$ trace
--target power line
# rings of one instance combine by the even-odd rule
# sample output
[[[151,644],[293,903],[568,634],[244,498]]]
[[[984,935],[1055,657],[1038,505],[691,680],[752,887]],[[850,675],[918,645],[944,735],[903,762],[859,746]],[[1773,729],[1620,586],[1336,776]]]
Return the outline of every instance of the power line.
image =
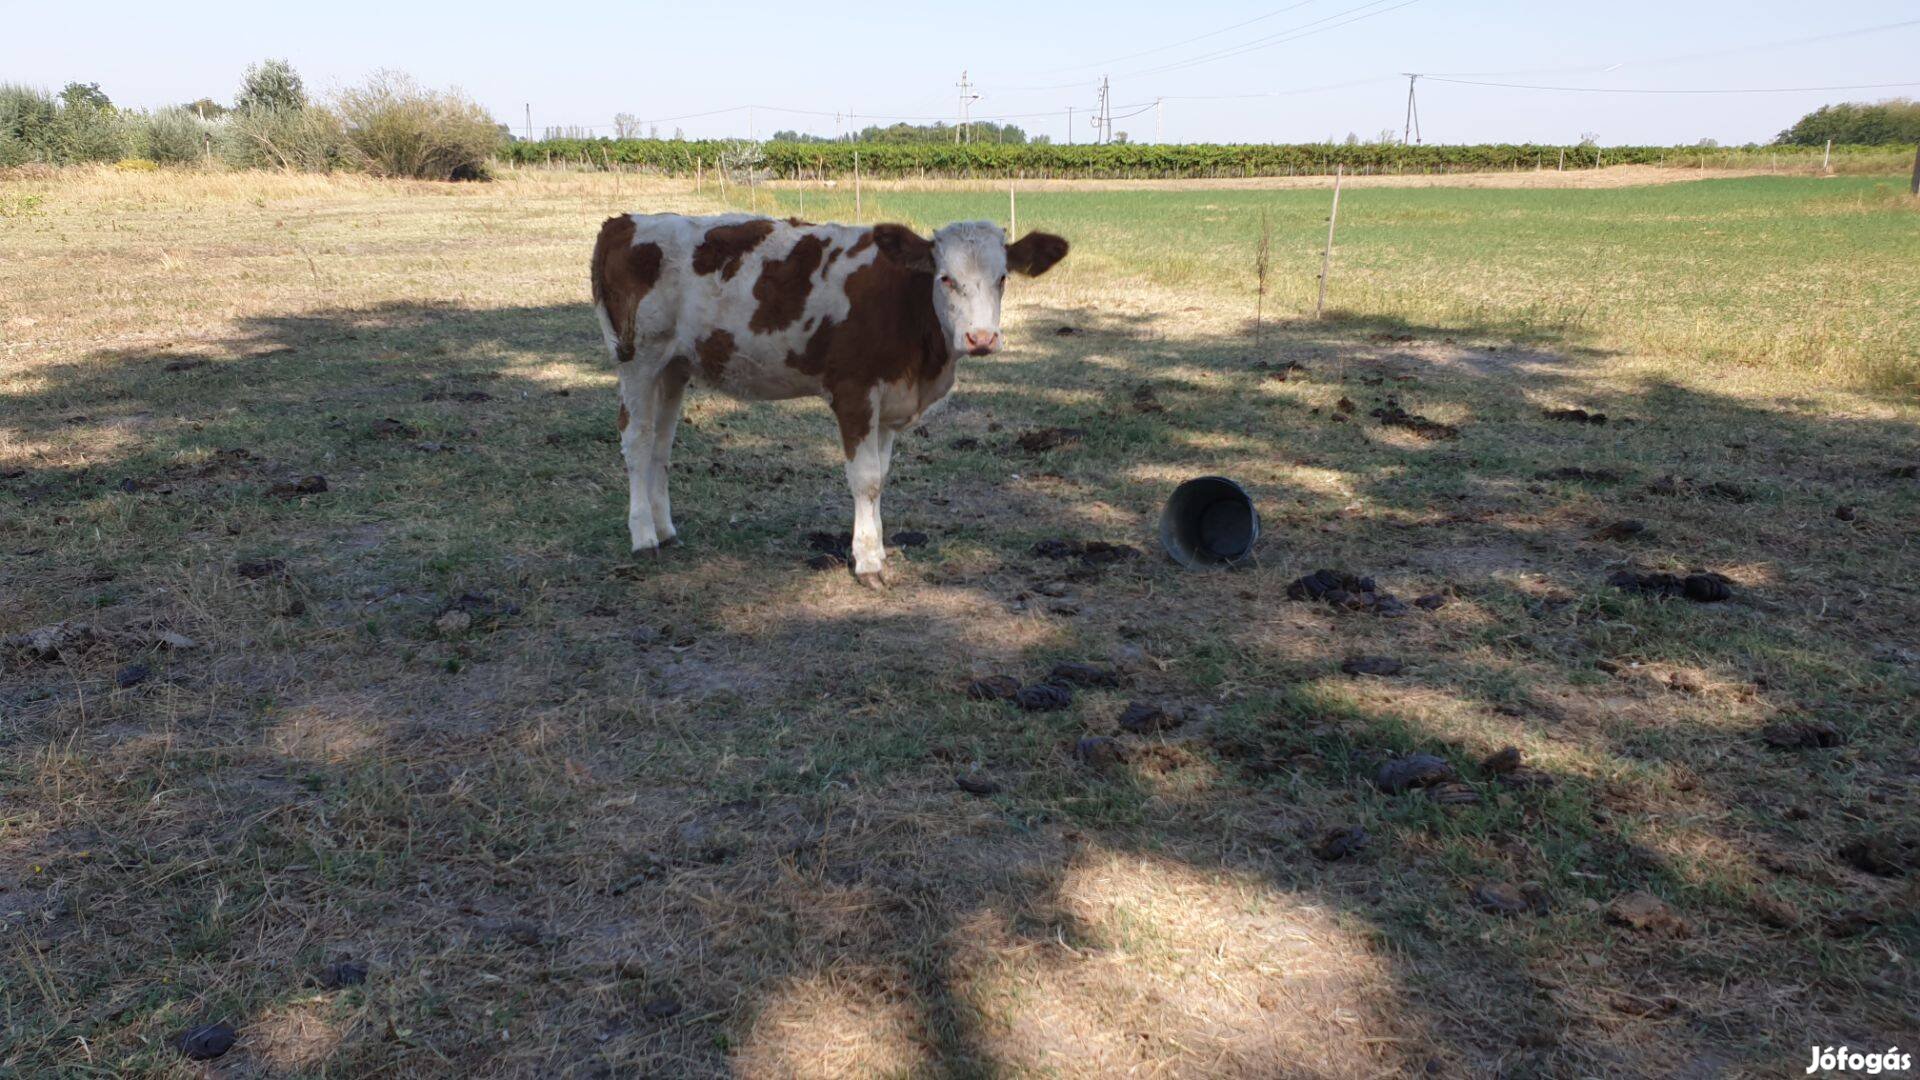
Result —
[[[1811,35],[1759,44],[1609,64],[1571,67],[1536,68],[1499,71],[1437,73],[1449,77],[1488,77],[1560,73],[1607,72],[1621,68],[1657,66],[1820,43],[1874,33],[1920,26],[1920,18],[1841,31]]]
[[[1226,33],[1269,19],[1315,2],[1315,0],[1300,0],[1294,3],[1259,16],[1205,33],[1153,48],[1089,63],[1054,69],[1046,74],[1085,70],[1108,66],[1129,60],[1162,52]],[[1078,84],[1062,84],[1058,86],[1012,86],[1003,88],[1009,90],[1029,90],[1056,89]]]
[[[1388,7],[1379,7],[1385,0],[1369,0],[1369,2],[1268,36],[1212,53],[1205,53],[1156,67],[1123,73],[1123,77],[1136,77],[1180,70],[1269,48],[1340,28],[1410,6],[1421,0],[1403,0]]]
[[[1815,92],[1900,88],[1920,86],[1920,82],[1899,82],[1826,86],[1747,88],[1710,88],[1690,89],[1582,87],[1520,84],[1450,78],[1428,74],[1423,76],[1430,80],[1465,85],[1544,91],[1622,94],[1661,94],[1694,95]]]
[[[1173,61],[1163,65],[1122,73],[1122,77],[1135,77],[1179,70],[1233,57],[1322,33],[1412,5],[1421,0],[1404,0],[1383,8],[1391,0],[1369,0],[1359,5],[1258,38],[1222,49]],[[1077,81],[1050,85],[1005,87],[1008,90],[1046,91],[1081,86],[1084,82]]]

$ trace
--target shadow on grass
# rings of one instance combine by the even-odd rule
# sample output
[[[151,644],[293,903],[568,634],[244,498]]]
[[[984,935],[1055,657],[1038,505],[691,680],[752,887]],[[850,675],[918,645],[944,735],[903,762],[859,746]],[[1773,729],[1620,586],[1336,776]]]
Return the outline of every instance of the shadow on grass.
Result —
[[[246,322],[237,338],[53,366],[4,403],[13,435],[49,458],[3,462],[0,585],[50,621],[87,605],[103,620],[190,616],[216,661],[150,654],[157,686],[111,688],[129,654],[76,651],[64,670],[16,663],[0,681],[5,743],[128,815],[119,836],[47,799],[44,773],[10,771],[6,792],[51,825],[8,848],[17,864],[93,839],[111,858],[55,864],[62,885],[31,932],[59,979],[6,991],[52,1061],[107,1021],[39,987],[108,977],[85,957],[142,921],[179,949],[111,961],[159,996],[152,1018],[225,1010],[257,1031],[302,1006],[296,972],[345,942],[380,965],[387,987],[341,1013],[337,1067],[757,1074],[813,1065],[964,1076],[1095,1064],[1104,1071],[1201,1053],[1242,1074],[1697,1072],[1774,1067],[1813,1042],[1891,1043],[1913,1017],[1880,945],[1912,953],[1912,899],[1834,857],[1845,840],[1912,832],[1913,665],[1898,658],[1917,583],[1882,525],[1913,513],[1914,428],[1863,403],[1844,416],[1661,381],[1598,380],[1580,358],[1508,349],[1496,329],[1352,321],[1275,327],[1255,357],[1244,339],[1192,332],[1171,315],[1033,309],[1012,353],[965,368],[952,407],[900,443],[887,519],[935,533],[884,598],[800,569],[807,529],[845,527],[847,502],[824,409],[696,404],[676,454],[675,499],[689,548],[635,567],[625,559],[611,379],[584,306],[473,310],[405,305]],[[1034,557],[1033,542],[1060,535],[1148,544],[1159,500],[1178,478],[1203,470],[1241,478],[1267,519],[1260,564],[1244,574],[1185,575],[1151,555],[1102,570]],[[1088,691],[1056,714],[963,700],[967,677],[1131,656],[1132,686]],[[1388,620],[1283,600],[1288,580],[1323,565],[1374,574],[1387,589],[1448,597],[1440,612]],[[1739,600],[1710,608],[1624,597],[1602,583],[1626,566],[1729,572]],[[1461,807],[1372,789],[1377,763],[1408,750],[1440,754],[1481,801]],[[1849,745],[1792,758],[1759,745],[1761,722],[1800,716],[1834,723]],[[1691,927],[1675,938],[1614,927],[1604,906],[1633,889],[1663,896]],[[1551,910],[1506,918],[1475,909],[1470,890],[1484,882],[1543,885]],[[1135,696],[1190,713],[1163,735],[1118,732],[1114,717]],[[1475,763],[1510,742],[1540,764],[1534,785],[1503,783]],[[1324,863],[1312,851],[1325,831],[1352,824],[1374,838],[1357,859]],[[1435,441],[1376,421],[1387,400],[1460,429]],[[180,786],[202,818],[186,830],[145,816],[144,803]],[[1408,660],[1401,677],[1362,683],[1336,670],[1357,652]],[[446,632],[434,619],[467,590],[486,590],[481,626]],[[1046,425],[1080,430],[1056,450],[1022,452],[1016,437]],[[1074,749],[1087,734],[1118,738],[1124,760],[1094,766]],[[155,741],[156,711],[191,718],[184,749]],[[1591,540],[1596,527],[1632,515],[1650,526],[1629,542]],[[266,557],[290,569],[235,586],[228,569]],[[90,733],[87,760],[51,754],[77,722]],[[1606,412],[1605,426],[1548,421],[1545,407]],[[273,485],[318,472],[325,494],[273,494]],[[985,799],[954,790],[969,772],[1001,785]],[[125,877],[176,882],[162,904]],[[223,973],[277,965],[236,991]],[[296,889],[318,865],[329,890]]]

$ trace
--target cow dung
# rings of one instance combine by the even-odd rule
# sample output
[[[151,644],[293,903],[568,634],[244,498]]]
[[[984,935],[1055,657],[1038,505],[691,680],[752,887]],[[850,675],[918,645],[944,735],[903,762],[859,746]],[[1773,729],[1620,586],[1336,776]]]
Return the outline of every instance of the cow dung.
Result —
[[[1394,397],[1389,397],[1384,405],[1370,411],[1370,415],[1377,419],[1383,426],[1398,427],[1409,431],[1418,437],[1431,441],[1457,438],[1459,431],[1458,427],[1435,421],[1418,414],[1408,413]]]
[[[1479,792],[1466,783],[1450,781],[1429,786],[1426,790],[1427,797],[1437,805],[1448,806],[1479,805],[1482,801]]]
[[[1604,426],[1608,419],[1607,414],[1576,408],[1544,409],[1543,416],[1547,419],[1596,426]]]
[[[1831,724],[1814,721],[1782,722],[1768,726],[1761,734],[1768,747],[1778,750],[1828,749],[1842,745],[1846,742],[1845,735]]]
[[[1072,427],[1047,427],[1024,433],[1017,437],[1015,442],[1019,449],[1029,453],[1040,453],[1079,443],[1086,433],[1085,429]]]
[[[1086,736],[1078,740],[1074,748],[1074,757],[1080,762],[1094,768],[1107,768],[1120,763],[1125,759],[1125,749],[1119,741],[1105,736]]]
[[[343,958],[330,963],[321,969],[316,978],[321,988],[331,990],[365,984],[369,971],[366,964]]]
[[[1370,843],[1371,837],[1363,827],[1355,825],[1328,830],[1313,846],[1312,851],[1315,856],[1325,861],[1336,861],[1356,855]]]
[[[1623,519],[1602,527],[1590,535],[1590,539],[1601,541],[1615,541],[1624,540],[1642,535],[1647,527],[1644,522],[1633,519]]]
[[[974,773],[957,774],[955,780],[956,786],[962,791],[972,795],[984,797],[998,793],[1003,789],[998,782],[989,777]]]
[[[1517,747],[1508,746],[1490,755],[1481,762],[1481,769],[1485,772],[1498,775],[1511,773],[1520,768],[1522,764],[1522,753]]]
[[[181,1053],[190,1060],[203,1061],[217,1059],[229,1051],[237,1043],[237,1033],[231,1025],[222,1022],[190,1029],[176,1038],[176,1044]]]
[[[1069,707],[1072,702],[1072,688],[1065,685],[1044,682],[1023,687],[1016,694],[1013,701],[1025,711],[1057,711]]]
[[[1172,715],[1157,705],[1147,701],[1132,701],[1117,719],[1117,725],[1121,730],[1134,734],[1152,734],[1180,725],[1181,718]]]
[[[1118,687],[1124,682],[1124,677],[1115,669],[1079,662],[1064,662],[1054,666],[1050,672],[1047,681],[1085,687]]]
[[[1383,762],[1375,772],[1374,783],[1380,790],[1392,794],[1454,780],[1454,770],[1445,760],[1432,754],[1416,753]]]
[[[1662,572],[1640,572],[1621,570],[1609,576],[1606,583],[1620,590],[1658,597],[1684,597],[1695,602],[1708,603],[1725,601],[1732,597],[1731,580],[1723,575],[1711,572],[1697,572],[1683,576]]]
[[[284,560],[276,558],[267,558],[256,560],[244,560],[235,565],[235,571],[240,577],[251,580],[285,576],[287,565]]]
[[[329,490],[328,482],[323,475],[312,474],[303,477],[274,484],[266,491],[269,496],[288,497],[322,493]]]

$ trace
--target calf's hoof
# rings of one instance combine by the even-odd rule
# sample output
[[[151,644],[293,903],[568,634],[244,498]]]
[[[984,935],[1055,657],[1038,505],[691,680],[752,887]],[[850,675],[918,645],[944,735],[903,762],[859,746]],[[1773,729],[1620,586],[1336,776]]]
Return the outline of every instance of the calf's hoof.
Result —
[[[858,581],[869,588],[878,591],[883,591],[888,587],[881,570],[873,570],[871,571],[856,571],[855,576]]]

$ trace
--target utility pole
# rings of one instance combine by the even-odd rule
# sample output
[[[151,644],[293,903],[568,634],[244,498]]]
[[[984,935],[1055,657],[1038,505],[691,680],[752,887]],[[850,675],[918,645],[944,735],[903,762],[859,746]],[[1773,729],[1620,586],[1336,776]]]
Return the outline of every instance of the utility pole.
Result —
[[[972,88],[967,73],[964,69],[961,79],[956,85],[959,91],[959,113],[960,121],[955,133],[955,142],[970,142],[970,109],[972,102],[978,99],[980,95],[972,93]]]
[[[1412,143],[1417,144],[1420,140],[1418,133],[1419,129],[1419,124],[1415,94],[1415,84],[1419,75],[1415,73],[1405,73],[1409,79],[1409,88],[1405,124],[1403,130],[1403,145],[1408,144],[1410,136]]]
[[[1073,136],[1074,130],[1073,121],[1074,107],[1070,105],[1066,107],[1067,117],[1067,140],[1069,146],[1074,144]]]
[[[1159,144],[1164,142],[1163,115],[1163,98],[1156,98],[1155,107],[1155,143]]]
[[[1098,142],[1105,145],[1111,138],[1110,92],[1109,77],[1103,76],[1097,91],[1098,102],[1096,115],[1092,123],[1099,132]]]
[[[530,103],[525,103],[525,123],[524,134],[527,141],[532,141],[531,130],[531,120]]]
[[[757,142],[754,114],[754,106],[750,105],[747,107],[749,123],[749,142]]]

